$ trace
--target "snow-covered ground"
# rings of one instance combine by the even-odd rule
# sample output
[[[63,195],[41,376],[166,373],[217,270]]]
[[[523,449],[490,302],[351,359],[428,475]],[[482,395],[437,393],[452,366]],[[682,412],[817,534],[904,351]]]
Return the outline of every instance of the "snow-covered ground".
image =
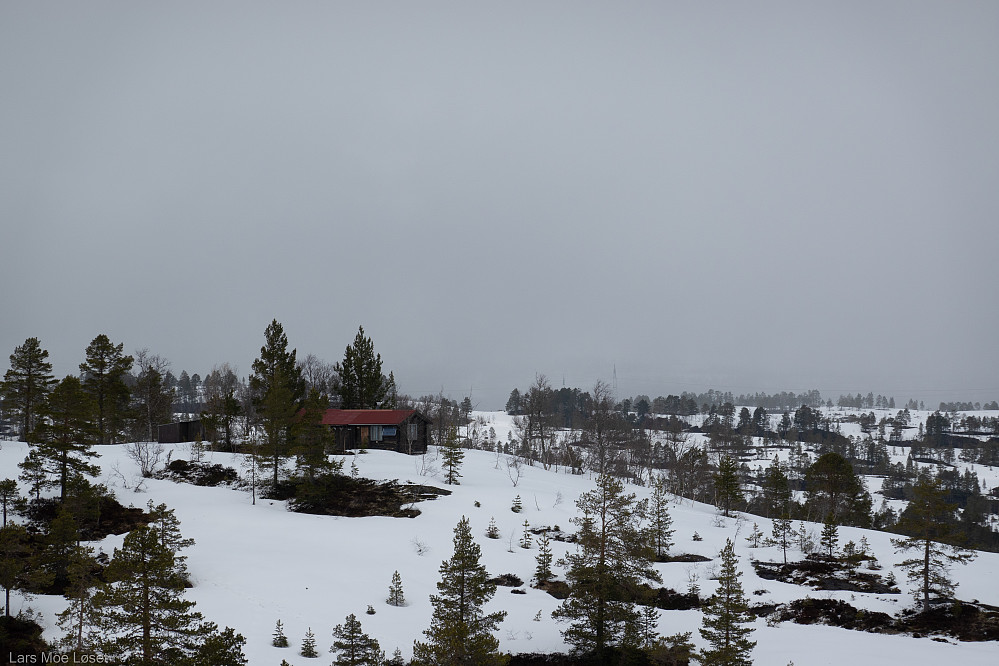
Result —
[[[525,519],[533,526],[557,526],[571,532],[577,496],[594,487],[593,479],[524,466],[519,480],[508,470],[505,457],[482,451],[466,451],[460,485],[448,487],[454,494],[416,505],[423,512],[417,518],[337,518],[290,513],[283,502],[260,500],[253,506],[248,492],[227,488],[206,488],[160,480],[146,480],[142,493],[131,491],[139,471],[120,446],[99,447],[102,481],[113,488],[122,504],[143,507],[150,499],[175,509],[184,535],[197,541],[186,553],[194,585],[187,593],[207,619],[235,628],[247,638],[246,652],[251,665],[272,666],[285,659],[294,664],[310,663],[296,653],[308,628],[312,628],[323,651],[317,663],[328,663],[332,628],[352,612],[389,655],[398,646],[407,658],[431,618],[429,595],[436,592],[440,563],[451,556],[453,530],[462,515],[469,518],[490,575],[513,573],[530,582],[538,546],[526,551],[518,545]],[[673,506],[675,553],[692,553],[714,558],[714,562],[658,564],[665,586],[684,591],[695,576],[703,594],[711,593],[718,553],[727,538],[735,538],[744,588],[753,602],[783,602],[806,597],[843,599],[854,606],[893,613],[912,604],[904,570],[893,569],[904,594],[890,595],[814,591],[757,577],[749,559],[781,560],[778,548],[750,549],[745,539],[755,522],[768,535],[771,522],[754,516],[723,519],[712,506],[681,500]],[[999,647],[994,643],[958,643],[786,623],[769,628],[762,618],[756,621],[754,663],[805,666],[878,663],[992,665],[999,661]],[[551,613],[561,602],[526,585],[522,596],[500,586],[489,607],[509,612],[497,635],[502,650],[514,653],[563,651],[567,649]],[[355,457],[362,477],[444,486],[433,448],[426,458],[374,451]],[[999,554],[981,553],[970,565],[953,569],[958,597],[999,606]],[[903,557],[894,553],[887,533],[840,527],[840,544],[866,536],[886,575]],[[61,597],[35,597],[28,601],[14,594],[12,612],[30,607],[41,614],[48,640],[58,637],[53,615],[67,605]],[[663,611],[659,629],[664,635],[693,630],[693,640],[701,646],[699,611]],[[3,442],[0,451],[0,478],[16,478],[28,446],[22,442]],[[392,574],[399,570],[408,606],[396,608],[385,603]],[[504,442],[513,420],[503,413],[479,414]],[[276,620],[282,620],[292,649],[270,647]],[[240,456],[211,452],[209,461],[241,469]],[[114,535],[95,545],[110,554],[124,537]],[[484,531],[493,517],[503,537],[490,541]],[[552,541],[555,560],[573,546]],[[518,494],[524,506],[520,514],[510,510]],[[185,445],[178,445],[172,458],[187,457]],[[646,497],[647,488],[631,487],[627,490]],[[696,531],[704,540],[691,540]],[[364,613],[370,604],[376,614]]]

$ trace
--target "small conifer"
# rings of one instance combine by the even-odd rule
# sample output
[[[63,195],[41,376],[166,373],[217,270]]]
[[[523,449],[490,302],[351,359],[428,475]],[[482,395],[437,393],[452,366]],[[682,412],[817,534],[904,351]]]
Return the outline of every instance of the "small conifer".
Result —
[[[519,494],[514,498],[511,509],[514,513],[520,513],[523,509],[522,501]]]
[[[272,644],[273,647],[289,647],[289,641],[283,631],[283,626],[282,621],[278,619],[273,633]]]
[[[550,540],[546,533],[542,533],[539,542],[539,551],[536,560],[537,564],[534,577],[538,586],[542,585],[553,579],[554,575],[551,569],[553,556],[550,546]]]
[[[491,518],[489,525],[487,528],[486,533],[487,538],[494,539],[498,539],[502,536],[496,524],[494,518]]]
[[[757,523],[754,523],[752,531],[746,540],[750,545],[751,548],[759,548],[763,539],[763,533],[761,532]]]
[[[530,526],[529,521],[525,519],[523,526],[524,530],[520,542],[520,546],[524,549],[530,549],[532,545],[532,539],[530,531]]]
[[[405,605],[405,600],[402,585],[401,577],[397,569],[393,574],[388,597],[386,602],[390,605],[400,607]]]
[[[748,602],[744,594],[739,578],[742,574],[737,570],[737,559],[732,541],[727,539],[726,545],[721,552],[721,569],[716,592],[709,599],[703,610],[701,636],[710,643],[710,647],[703,650],[700,657],[701,663],[705,666],[751,666],[750,653],[756,643],[747,639],[753,628],[741,626],[752,621],[748,613]]]
[[[838,530],[832,513],[828,514],[821,533],[820,542],[821,547],[826,550],[826,555],[831,558],[834,556],[836,547],[838,542]]]
[[[300,652],[301,656],[309,658],[315,658],[319,656],[315,637],[310,627],[309,627],[304,638]]]

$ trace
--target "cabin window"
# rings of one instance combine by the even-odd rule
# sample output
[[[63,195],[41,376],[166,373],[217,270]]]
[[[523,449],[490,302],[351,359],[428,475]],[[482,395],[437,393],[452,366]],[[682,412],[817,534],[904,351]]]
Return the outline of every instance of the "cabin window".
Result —
[[[369,429],[370,436],[370,440],[375,442],[382,441],[383,437],[383,427],[379,425],[372,425]]]
[[[408,426],[408,437],[410,441],[415,441],[418,437],[418,424],[414,423],[410,423]]]
[[[382,437],[392,437],[396,436],[397,432],[397,428],[394,426],[386,426],[382,427]]]

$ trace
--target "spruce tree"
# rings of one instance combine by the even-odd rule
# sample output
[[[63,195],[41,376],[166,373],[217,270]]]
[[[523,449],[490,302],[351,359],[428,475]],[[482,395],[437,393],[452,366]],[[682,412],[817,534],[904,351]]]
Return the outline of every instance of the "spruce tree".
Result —
[[[499,539],[501,536],[500,532],[495,522],[495,518],[491,516],[490,522],[487,528],[486,533],[487,538],[494,539]]]
[[[699,631],[702,637],[710,643],[710,647],[701,651],[700,660],[703,666],[752,666],[750,654],[756,643],[747,639],[753,628],[742,626],[753,621],[748,612],[748,603],[739,580],[742,574],[737,570],[737,559],[732,541],[728,539],[720,554],[721,565],[718,587],[703,609],[702,627]]]
[[[38,338],[31,337],[26,339],[23,345],[15,347],[14,353],[10,355],[10,366],[0,384],[0,395],[3,399],[6,409],[16,412],[18,416],[18,428],[21,439],[27,442],[33,432],[38,419],[38,410],[55,382],[52,373],[52,364],[47,361],[50,352],[41,348]]]
[[[428,642],[414,642],[413,663],[422,666],[464,666],[470,664],[485,666],[499,663],[498,641],[491,633],[505,616],[506,612],[484,613],[482,606],[495,595],[496,585],[487,582],[488,574],[480,562],[481,550],[473,540],[468,519],[463,517],[454,531],[454,553],[451,559],[443,562],[440,568],[441,580],[437,585],[440,594],[430,596],[434,608],[430,628],[424,631]]]
[[[464,457],[464,452],[460,447],[458,442],[457,429],[453,427],[448,429],[448,433],[445,442],[440,448],[440,453],[442,460],[442,466],[446,475],[445,482],[450,485],[459,485],[458,479],[461,477],[459,470]]]
[[[86,348],[86,361],[79,366],[84,388],[96,405],[95,423],[97,430],[97,443],[102,444],[115,443],[123,428],[128,406],[130,393],[125,380],[133,365],[134,358],[123,354],[123,343],[113,345],[107,335],[99,334]]]
[[[381,661],[382,654],[378,642],[362,631],[361,623],[353,613],[347,616],[344,624],[336,626],[333,630],[334,641],[329,650],[336,656],[334,666],[381,666]]]
[[[672,537],[675,531],[672,527],[672,518],[669,511],[669,503],[670,495],[667,489],[665,477],[660,476],[654,481],[649,510],[650,532],[656,560],[661,561],[666,558],[673,543]]]
[[[542,533],[539,539],[539,551],[536,557],[536,566],[534,578],[538,587],[544,584],[555,578],[551,568],[553,557],[550,545],[550,540],[547,533]]]
[[[646,535],[639,527],[645,508],[644,503],[636,502],[635,494],[625,494],[620,481],[608,475],[598,477],[596,489],[582,494],[576,504],[582,516],[571,520],[579,527],[576,552],[566,556],[569,596],[553,614],[556,619],[571,622],[570,626],[561,633],[576,652],[603,652],[605,648],[625,644],[629,637],[635,635],[634,628],[639,616],[630,600],[639,584],[647,580],[661,580],[651,564],[654,552]]]
[[[720,460],[718,472],[714,474],[715,497],[717,505],[723,510],[723,514],[728,517],[733,506],[742,501],[743,497],[739,477],[739,469],[737,461],[726,455]]]
[[[300,655],[307,658],[317,658],[319,655],[316,640],[314,634],[309,626],[302,643],[302,646],[300,651]]]
[[[929,610],[931,596],[946,598],[953,594],[956,585],[949,575],[949,567],[951,563],[965,564],[975,558],[975,552],[959,547],[955,515],[956,506],[946,501],[946,493],[939,480],[922,473],[913,487],[913,498],[902,514],[895,529],[910,536],[891,540],[897,552],[917,551],[917,556],[903,561],[900,566],[908,570],[908,579],[914,583],[913,596],[924,612]]]
[[[60,499],[65,499],[67,486],[73,476],[82,475],[95,477],[101,469],[87,460],[98,455],[91,449],[98,436],[92,420],[93,412],[93,402],[83,390],[80,379],[68,375],[51,391],[40,411],[47,419],[36,427],[37,444],[35,451],[46,473],[56,477],[55,481],[45,483],[60,488]]]
[[[343,360],[335,366],[340,382],[339,389],[342,409],[378,409],[385,399],[388,387],[388,381],[382,374],[382,362],[380,354],[375,354],[372,339],[365,336],[363,326],[360,326],[353,343],[346,347]]]
[[[279,618],[276,622],[276,626],[272,636],[271,646],[280,648],[289,647],[289,641],[283,630],[283,623]]]
[[[402,584],[401,577],[397,569],[393,574],[389,590],[389,594],[387,600],[386,600],[389,605],[400,607],[406,605]]]

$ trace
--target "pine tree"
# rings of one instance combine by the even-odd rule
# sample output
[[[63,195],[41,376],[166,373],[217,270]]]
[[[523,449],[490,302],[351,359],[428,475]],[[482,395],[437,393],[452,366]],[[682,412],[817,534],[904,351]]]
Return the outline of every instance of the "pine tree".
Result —
[[[836,548],[838,543],[838,531],[836,522],[831,512],[827,515],[820,537],[820,546],[826,550],[826,555],[830,558],[834,557]]]
[[[92,401],[83,390],[80,379],[67,375],[51,392],[39,412],[47,419],[36,427],[36,437],[38,441],[35,451],[46,473],[56,476],[57,481],[45,483],[60,488],[60,499],[65,499],[67,486],[72,476],[81,475],[93,477],[100,473],[100,468],[88,462],[88,458],[98,457],[91,447],[98,436],[92,420],[94,410]]]
[[[542,533],[539,539],[539,551],[536,557],[536,566],[534,578],[538,586],[541,586],[553,579],[554,575],[551,569],[553,557],[550,545],[550,540],[547,533]]]
[[[336,655],[334,666],[381,666],[381,652],[378,642],[362,631],[361,623],[354,614],[348,615],[344,624],[336,626],[333,630],[334,641],[329,650]]]
[[[22,501],[22,498],[19,492],[17,482],[13,479],[5,479],[0,482],[0,505],[2,505],[2,528],[7,526],[8,513],[12,513],[19,512],[19,508]]]
[[[51,363],[47,361],[50,352],[41,348],[38,338],[31,337],[25,340],[24,344],[16,347],[14,353],[10,355],[10,366],[0,384],[0,394],[7,409],[16,412],[18,416],[19,436],[26,442],[33,432],[38,419],[38,409],[44,401],[54,383]]]
[[[916,601],[921,604],[923,612],[929,611],[931,596],[946,597],[952,595],[956,585],[949,575],[949,565],[953,563],[964,564],[975,558],[975,553],[956,545],[958,537],[954,513],[957,506],[946,501],[946,493],[939,480],[923,472],[913,487],[913,499],[902,514],[897,525],[898,531],[910,535],[906,538],[892,539],[896,552],[917,551],[920,555],[903,561],[900,566],[908,570],[908,579],[914,583],[913,594]]]
[[[784,469],[776,458],[766,471],[763,484],[763,497],[766,510],[766,517],[775,516],[782,516],[789,513],[791,494],[788,477]]]
[[[498,641],[491,633],[505,616],[506,612],[484,613],[482,606],[495,595],[496,585],[487,582],[488,576],[484,566],[480,564],[481,550],[473,540],[468,519],[463,517],[454,531],[454,553],[451,559],[441,564],[441,580],[437,585],[440,594],[430,596],[434,608],[430,628],[423,632],[428,642],[414,642],[413,663],[422,666],[463,666],[467,664],[486,666],[499,663]]]
[[[791,521],[785,514],[773,521],[772,535],[774,543],[782,548],[784,564],[787,564],[787,549],[791,544],[794,532]]]
[[[742,574],[737,570],[737,561],[732,541],[728,539],[720,554],[721,567],[717,590],[709,599],[703,610],[701,636],[710,643],[710,647],[702,650],[700,659],[703,666],[752,666],[750,655],[755,643],[747,638],[753,630],[751,627],[740,626],[753,621],[748,613],[748,603],[739,580]]]
[[[486,533],[487,538],[494,539],[499,539],[501,536],[499,529],[496,525],[494,517],[491,517],[489,525],[487,528]]]
[[[346,347],[343,360],[335,366],[340,382],[339,389],[342,409],[377,409],[383,406],[388,387],[388,381],[382,374],[382,362],[380,354],[375,354],[372,339],[365,336],[363,326],[360,326],[353,343]]]
[[[669,495],[664,477],[660,476],[654,482],[649,513],[650,526],[649,527],[656,560],[661,562],[668,556],[669,550],[673,544],[672,538],[675,531],[672,527],[672,518],[669,512]]]
[[[107,335],[99,334],[86,348],[86,361],[79,366],[84,388],[94,402],[96,410],[97,443],[102,444],[115,443],[123,428],[129,401],[129,389],[124,380],[132,367],[134,358],[123,354],[123,343],[113,345]]]
[[[66,571],[67,583],[64,593],[70,604],[65,610],[57,614],[57,624],[65,633],[59,644],[64,647],[80,653],[89,648],[93,640],[92,632],[96,630],[94,623],[94,608],[93,604],[94,586],[97,574],[100,570],[93,557],[93,548],[78,546],[71,552]]]
[[[29,534],[23,526],[13,523],[0,529],[0,587],[4,587],[5,597],[5,615],[10,618],[10,594],[11,590],[23,589],[28,586],[30,579],[30,571],[28,565],[28,557],[32,551]]]
[[[530,523],[526,518],[523,525],[523,531],[520,543],[521,548],[526,549],[530,549],[532,545],[532,540],[530,530]]]
[[[301,401],[304,396],[305,385],[296,362],[296,349],[288,350],[288,341],[281,324],[274,320],[265,328],[265,344],[261,348],[260,355],[252,364],[253,373],[250,377],[249,383],[258,415],[262,422],[264,434],[263,448],[273,472],[273,485],[278,485],[282,461],[289,455],[291,444],[291,429]]]
[[[514,498],[511,509],[514,513],[519,513],[523,510],[523,506],[521,498],[519,494]]]
[[[175,663],[194,655],[214,626],[203,622],[201,614],[193,610],[195,603],[183,598],[187,579],[186,568],[171,549],[162,545],[160,533],[151,526],[140,526],[126,535],[121,548],[115,549],[113,558],[105,571],[105,578],[109,581],[94,595],[93,604],[98,615],[101,637],[96,646],[103,653],[129,663],[154,664],[166,659]]]
[[[322,423],[329,402],[327,397],[313,387],[305,398],[303,408],[293,429],[295,446],[293,452],[296,457],[296,471],[307,483],[313,483],[320,477],[337,471],[337,465],[331,462],[328,453],[333,448],[334,440],[331,429]]]
[[[309,658],[316,658],[319,656],[318,652],[317,643],[314,634],[309,626],[303,640],[300,652],[301,656]]]
[[[726,517],[730,515],[732,507],[743,500],[743,495],[739,479],[739,470],[737,461],[726,455],[719,461],[719,471],[714,475],[715,495],[718,506],[723,509],[723,513]]]
[[[763,534],[760,530],[758,524],[754,522],[752,531],[750,535],[745,539],[750,545],[751,548],[759,548],[763,539]]]
[[[386,601],[390,605],[400,607],[406,605],[402,585],[401,577],[397,569],[393,574],[391,584],[389,590],[389,595]]]
[[[464,457],[464,452],[460,447],[458,443],[457,429],[453,427],[448,429],[448,433],[445,442],[440,448],[440,453],[442,460],[442,465],[446,475],[445,482],[450,485],[459,485],[458,479],[461,477],[459,470]]]
[[[245,638],[230,627],[220,630],[212,623],[207,623],[206,628],[207,635],[195,651],[197,655],[193,661],[194,666],[246,666],[248,661],[243,651],[245,644]]]
[[[598,477],[596,489],[582,494],[576,504],[581,516],[572,520],[579,528],[576,552],[566,556],[569,596],[553,614],[556,619],[572,622],[562,633],[565,640],[578,652],[603,652],[605,648],[626,643],[639,616],[630,599],[640,583],[646,580],[661,581],[650,562],[654,554],[646,534],[639,527],[645,508],[644,503],[637,502],[634,494],[625,494],[621,482],[607,474]]]
[[[283,630],[283,622],[278,618],[275,629],[272,635],[272,639],[271,646],[280,648],[289,647],[289,641]]]
[[[385,666],[405,666],[405,661],[402,655],[401,650],[397,647],[393,652],[392,657],[385,661]]]

